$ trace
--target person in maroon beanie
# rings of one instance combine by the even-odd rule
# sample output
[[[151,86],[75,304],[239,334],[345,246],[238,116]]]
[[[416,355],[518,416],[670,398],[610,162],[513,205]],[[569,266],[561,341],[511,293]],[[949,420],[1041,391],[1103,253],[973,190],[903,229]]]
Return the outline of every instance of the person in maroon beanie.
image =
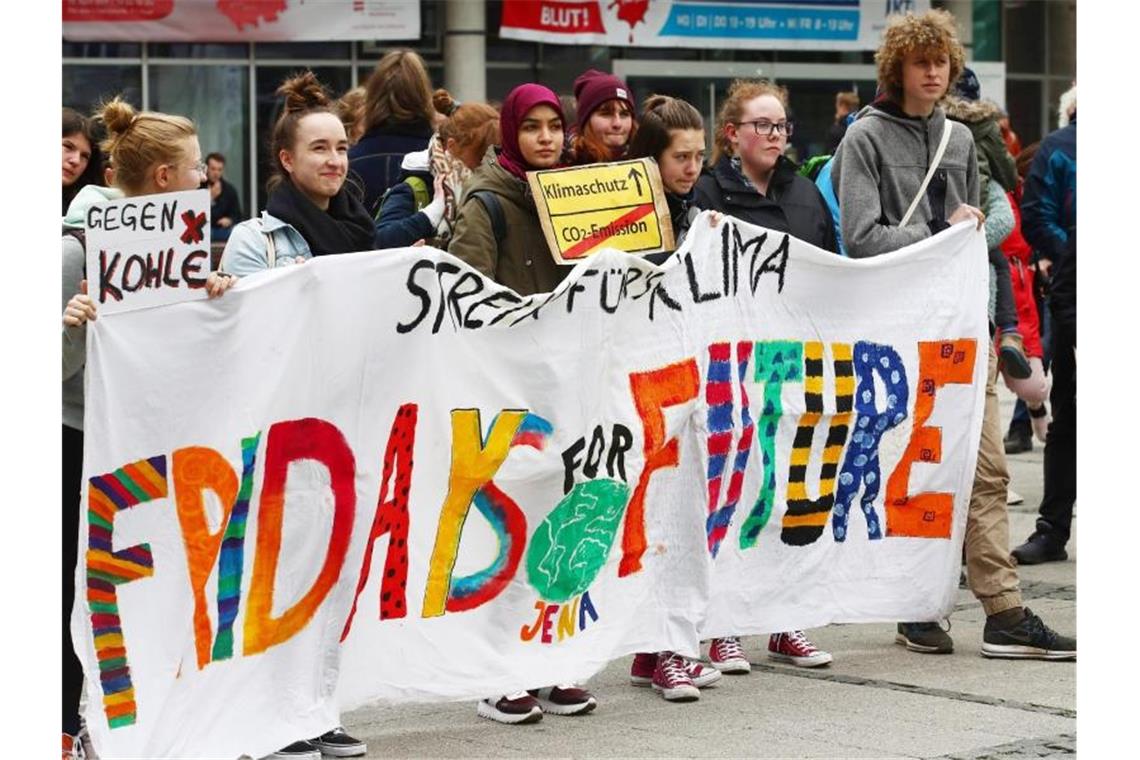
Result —
[[[570,142],[568,164],[581,165],[618,160],[625,157],[630,143],[637,131],[636,109],[632,91],[625,82],[616,76],[590,68],[575,80],[574,89],[577,111],[576,132]]]

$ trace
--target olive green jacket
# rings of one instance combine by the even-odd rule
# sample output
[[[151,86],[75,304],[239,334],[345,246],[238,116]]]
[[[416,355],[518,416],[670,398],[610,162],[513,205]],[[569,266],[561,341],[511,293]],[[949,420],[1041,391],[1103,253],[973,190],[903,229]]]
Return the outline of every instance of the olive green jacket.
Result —
[[[555,262],[543,235],[534,200],[527,184],[503,169],[494,157],[488,157],[474,172],[464,186],[463,196],[448,251],[495,281],[512,289],[521,296],[552,291],[571,269]],[[497,194],[505,217],[507,234],[501,243],[496,241],[489,214],[480,200],[471,196],[476,190],[487,190]]]

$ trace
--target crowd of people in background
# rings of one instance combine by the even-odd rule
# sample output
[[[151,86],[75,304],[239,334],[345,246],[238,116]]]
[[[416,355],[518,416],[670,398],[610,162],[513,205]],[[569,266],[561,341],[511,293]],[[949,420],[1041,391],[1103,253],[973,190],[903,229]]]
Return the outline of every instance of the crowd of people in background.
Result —
[[[264,210],[246,219],[220,153],[209,153],[203,163],[193,121],[182,116],[138,111],[116,97],[91,117],[63,108],[63,421],[64,483],[63,732],[76,753],[81,745],[78,706],[82,675],[69,633],[80,504],[85,323],[98,317],[83,277],[83,216],[90,204],[114,198],[205,187],[210,191],[212,235],[225,249],[207,287],[211,297],[222,297],[236,279],[326,255],[428,244],[446,251],[521,295],[549,292],[570,272],[549,254],[526,172],[644,157],[657,163],[678,247],[701,210],[713,211],[712,225],[725,215],[783,232],[838,255],[865,259],[902,248],[964,221],[985,227],[990,266],[989,347],[983,426],[964,545],[965,581],[986,610],[982,654],[994,658],[1074,659],[1076,639],[1058,634],[1021,603],[1017,565],[1066,559],[1076,487],[1075,206],[1075,88],[1064,98],[1061,129],[1024,149],[1002,110],[983,99],[948,12],[895,16],[876,55],[880,91],[862,108],[857,92],[839,92],[825,154],[798,164],[787,155],[793,129],[787,89],[767,80],[734,81],[712,125],[689,102],[657,93],[639,101],[621,78],[591,68],[575,80],[571,98],[538,83],[520,83],[498,104],[456,101],[447,91],[433,88],[423,61],[413,52],[399,49],[384,56],[366,83],[335,100],[310,70],[288,77],[276,92],[283,102],[266,148],[273,168]],[[667,652],[638,652],[631,663],[631,684],[652,687],[669,701],[692,701],[725,674],[752,670],[739,636],[711,640],[706,662]],[[504,723],[532,723],[547,715],[579,715],[597,708],[600,700],[581,684],[556,684],[480,700],[477,715]],[[1011,552],[1008,521],[1009,477],[1005,454],[1028,450],[1034,437],[1045,443],[1045,491],[1035,532]],[[800,630],[771,635],[767,656],[799,667],[817,667],[833,661]],[[364,744],[338,729],[282,748],[274,758],[363,755]],[[937,621],[902,621],[895,640],[915,653],[950,653],[954,642]],[[999,374],[1020,402],[1003,440],[996,389]],[[650,255],[660,265],[672,254]]]

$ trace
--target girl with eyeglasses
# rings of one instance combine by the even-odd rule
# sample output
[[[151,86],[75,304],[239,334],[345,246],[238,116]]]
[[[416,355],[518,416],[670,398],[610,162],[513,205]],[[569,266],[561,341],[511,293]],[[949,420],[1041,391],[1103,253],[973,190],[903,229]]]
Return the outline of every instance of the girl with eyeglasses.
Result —
[[[766,80],[735,80],[731,86],[719,115],[710,172],[702,176],[697,185],[696,203],[699,208],[715,210],[750,223],[788,234],[833,253],[837,249],[831,216],[821,195],[812,182],[798,175],[796,165],[783,155],[795,124],[787,118],[787,90]]]
[[[787,90],[768,81],[735,80],[731,86],[718,118],[711,172],[703,174],[697,184],[695,204],[700,208],[716,210],[746,222],[789,234],[808,243],[832,252],[837,252],[832,217],[820,192],[811,181],[798,175],[795,164],[783,155],[794,126],[787,116]],[[769,659],[802,667],[818,667],[832,662],[832,655],[815,647],[801,630],[771,634],[768,644]],[[714,667],[724,673],[749,673],[752,667],[737,636],[712,639],[708,658]]]
[[[74,197],[63,220],[62,257],[62,291],[64,302],[62,341],[62,508],[63,650],[62,695],[63,757],[82,756],[78,707],[84,673],[74,650],[69,622],[74,601],[74,583],[78,554],[83,457],[84,385],[86,323],[97,318],[95,302],[86,292],[84,222],[87,211],[94,204],[123,198],[197,189],[205,178],[195,124],[185,117],[154,112],[137,113],[129,104],[117,97],[102,107],[98,117],[104,123],[108,135],[101,148],[115,166],[114,188],[89,183]],[[211,272],[205,287],[210,298],[222,295],[234,280]]]

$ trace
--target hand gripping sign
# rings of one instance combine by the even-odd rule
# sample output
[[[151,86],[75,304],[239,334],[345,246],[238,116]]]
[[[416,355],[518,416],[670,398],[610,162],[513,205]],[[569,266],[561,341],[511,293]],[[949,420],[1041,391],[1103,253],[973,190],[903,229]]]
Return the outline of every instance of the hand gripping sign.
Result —
[[[125,198],[92,206],[87,213],[85,221],[87,275],[89,291],[101,315],[207,297],[205,287],[210,268],[210,201],[207,189]]]
[[[562,169],[528,172],[528,178],[546,240],[556,261],[561,264],[573,264],[607,246],[638,255],[672,251],[675,246],[669,211],[656,163],[648,158]]]

